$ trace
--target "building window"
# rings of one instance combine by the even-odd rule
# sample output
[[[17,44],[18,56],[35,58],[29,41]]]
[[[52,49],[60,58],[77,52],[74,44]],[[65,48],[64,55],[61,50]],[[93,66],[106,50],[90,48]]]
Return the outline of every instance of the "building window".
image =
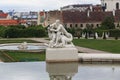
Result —
[[[72,24],[70,24],[71,29],[72,28]]]
[[[78,24],[75,24],[75,27],[78,27]]]
[[[83,24],[80,24],[80,27],[83,27]]]
[[[96,24],[97,27],[99,27],[99,24]]]
[[[116,8],[118,11],[119,7],[119,3],[116,3]]]
[[[91,26],[88,24],[86,24],[86,28],[89,28]]]
[[[91,24],[91,27],[94,27],[94,24]]]
[[[105,3],[105,9],[107,9],[107,3]]]
[[[120,26],[118,22],[117,27],[119,27]]]

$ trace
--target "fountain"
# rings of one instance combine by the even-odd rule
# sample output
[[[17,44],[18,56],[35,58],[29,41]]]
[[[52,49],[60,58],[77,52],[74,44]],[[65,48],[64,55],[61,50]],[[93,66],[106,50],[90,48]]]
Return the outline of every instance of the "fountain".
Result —
[[[21,43],[18,47],[20,49],[26,50],[28,47],[27,42],[25,42]]]
[[[42,43],[30,43],[24,42],[22,43],[14,43],[4,44],[0,44],[0,50],[16,50],[20,51],[18,50],[23,51],[30,51],[30,50],[34,51],[38,51],[45,50],[46,49],[46,45],[45,47]]]

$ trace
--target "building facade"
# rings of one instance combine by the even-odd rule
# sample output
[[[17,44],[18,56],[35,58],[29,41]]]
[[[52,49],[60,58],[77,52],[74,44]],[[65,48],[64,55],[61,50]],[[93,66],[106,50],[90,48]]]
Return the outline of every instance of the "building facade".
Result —
[[[47,17],[46,18],[45,20],[46,26],[54,22],[55,22],[56,18],[57,19],[61,20],[61,23],[66,27],[70,28],[75,27],[75,28],[86,29],[84,28],[89,27],[96,28],[101,26],[101,22],[105,20],[106,17],[112,17],[114,18],[116,29],[119,24],[120,26],[120,12],[119,8],[116,7],[116,10],[109,9],[109,7],[108,7],[108,9],[106,5],[106,10],[105,12],[102,5],[86,5],[88,6],[84,5],[73,5],[69,6],[71,5],[63,7],[62,7],[60,11],[56,10],[58,11],[52,11],[46,12]],[[117,1],[120,1],[120,0],[104,0],[104,2],[107,1],[106,4],[108,4],[108,6],[109,6],[109,1],[115,1],[114,3],[117,4]],[[85,9],[81,11],[82,8],[83,8]],[[86,8],[83,7],[87,6],[86,7]],[[102,3],[102,0],[101,1]]]
[[[42,11],[37,14],[39,14],[38,19],[38,25],[42,25],[46,27],[47,26],[53,23],[58,19],[62,22],[62,11],[56,10],[52,11]]]
[[[104,11],[108,11],[119,10],[120,8],[120,0],[101,0],[101,3],[102,7],[106,10]]]
[[[118,26],[119,24],[120,26],[120,17],[119,13],[120,15],[120,10],[118,11],[114,11],[116,12],[111,11],[103,12],[104,11],[98,12],[85,12],[73,11],[75,12],[69,11],[64,11],[62,12],[63,22],[64,26],[68,27],[69,28],[74,28],[72,27],[76,28],[85,29],[86,27],[90,27],[95,28],[100,27],[102,21],[105,20],[106,17],[113,17],[114,18],[116,29]]]

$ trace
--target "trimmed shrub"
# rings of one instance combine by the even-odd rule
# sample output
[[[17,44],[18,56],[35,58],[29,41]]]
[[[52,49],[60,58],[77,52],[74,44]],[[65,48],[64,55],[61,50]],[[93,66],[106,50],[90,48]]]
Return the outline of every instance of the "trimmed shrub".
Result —
[[[6,27],[2,26],[0,26],[0,37],[5,37],[5,33]]]
[[[109,31],[110,33],[110,37],[115,37],[116,41],[118,38],[119,36],[120,38],[120,30],[118,29],[114,29]]]
[[[5,37],[8,38],[17,38],[19,34],[18,31],[18,29],[13,27],[10,27],[6,29],[5,32]]]
[[[0,36],[6,38],[14,38],[27,37],[45,37],[47,33],[46,32],[45,28],[44,28],[41,26],[33,26],[26,28],[23,26],[17,25],[19,26],[12,26],[4,27],[0,27]]]

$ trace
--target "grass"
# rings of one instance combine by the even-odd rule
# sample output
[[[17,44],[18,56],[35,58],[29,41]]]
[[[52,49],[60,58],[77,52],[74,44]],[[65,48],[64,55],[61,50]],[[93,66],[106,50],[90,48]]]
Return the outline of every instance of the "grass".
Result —
[[[36,41],[24,39],[0,39],[0,44],[9,43],[20,43],[24,42],[31,43],[39,43]]]
[[[120,40],[102,40],[88,39],[77,39],[73,40],[73,43],[78,46],[85,47],[93,49],[105,51],[113,53],[120,53]]]
[[[11,59],[6,56],[1,52],[0,53],[0,60],[2,60],[4,62],[13,62]]]
[[[45,52],[27,52],[13,51],[0,51],[0,59],[5,62],[19,62],[34,61],[45,61]],[[8,39],[0,39],[0,44],[13,43],[20,43],[24,42],[31,43],[39,43],[36,41],[26,39],[16,38],[10,38]]]
[[[0,52],[1,59],[5,62],[27,62],[30,61],[28,62],[35,61],[45,61],[45,52],[27,52],[13,51],[5,51],[1,53]]]

